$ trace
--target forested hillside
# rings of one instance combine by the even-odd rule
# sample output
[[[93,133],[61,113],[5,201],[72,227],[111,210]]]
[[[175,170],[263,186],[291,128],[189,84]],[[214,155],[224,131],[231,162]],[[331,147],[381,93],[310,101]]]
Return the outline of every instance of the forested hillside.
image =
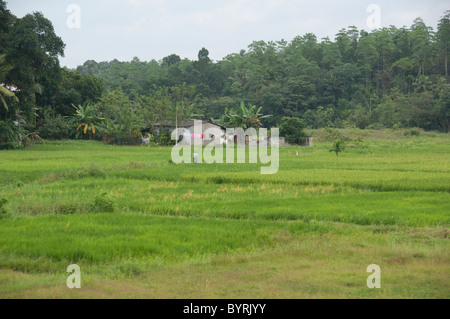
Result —
[[[127,63],[116,60],[105,62],[87,61],[75,71],[60,67],[58,57],[63,56],[65,44],[54,32],[51,22],[39,13],[33,13],[19,19],[8,10],[4,1],[0,1],[0,42],[2,97],[0,115],[3,131],[0,135],[0,142],[15,140],[4,128],[12,123],[22,123],[17,137],[31,131],[40,132],[44,137],[57,138],[76,137],[75,130],[82,123],[76,122],[74,106],[85,107],[92,104],[90,117],[97,117],[98,132],[114,132],[129,136],[134,135],[152,123],[173,118],[176,109],[182,118],[202,117],[206,119],[219,118],[225,110],[238,107],[242,101],[262,108],[262,114],[273,115],[262,123],[267,127],[279,126],[283,117],[302,118],[308,128],[334,127],[387,128],[418,127],[424,129],[448,132],[450,116],[450,87],[448,81],[448,60],[450,44],[450,11],[444,12],[435,31],[419,18],[415,19],[410,27],[392,26],[368,32],[352,26],[341,29],[337,35],[320,39],[310,33],[296,37],[290,41],[255,41],[239,53],[231,53],[219,61],[212,61],[206,48],[201,49],[196,60],[182,59],[175,53],[160,60],[140,61],[137,57]],[[19,90],[6,92],[8,86],[15,86]]]
[[[196,61],[182,60],[176,53],[158,61],[143,62],[136,58],[129,62],[120,62],[116,60],[109,62],[88,61],[76,69],[84,76],[92,75],[103,79],[106,88],[111,90],[120,89],[131,97],[135,95],[151,95],[162,88],[172,87],[184,83],[195,86],[208,118],[221,116],[225,107],[236,107],[241,99],[263,107],[264,113],[274,115],[267,125],[277,125],[283,116],[302,117],[311,128],[331,126],[339,127],[356,126],[360,128],[373,127],[418,127],[426,129],[448,131],[450,95],[448,83],[448,50],[450,43],[450,13],[446,12],[435,32],[418,17],[409,28],[393,26],[369,32],[352,27],[344,28],[331,41],[329,37],[319,40],[313,33],[299,36],[289,42],[282,40],[274,42],[256,41],[249,45],[247,50],[230,54],[220,61],[212,62],[205,47],[200,51]]]

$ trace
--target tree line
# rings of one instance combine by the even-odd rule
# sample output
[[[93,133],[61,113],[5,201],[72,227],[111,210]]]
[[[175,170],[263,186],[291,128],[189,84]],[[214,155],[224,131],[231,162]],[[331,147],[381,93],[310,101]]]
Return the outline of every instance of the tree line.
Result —
[[[128,95],[150,95],[162,88],[186,83],[194,87],[200,98],[199,103],[204,108],[206,118],[217,118],[224,114],[225,109],[237,108],[242,101],[263,107],[263,113],[273,115],[263,123],[268,126],[279,125],[283,117],[301,117],[309,128],[329,127],[389,128],[406,127],[419,127],[424,129],[448,132],[449,118],[448,49],[450,45],[450,10],[440,20],[436,32],[418,17],[409,28],[392,26],[368,32],[352,26],[340,30],[333,41],[326,37],[319,41],[315,35],[310,33],[295,38],[291,41],[256,41],[250,44],[247,50],[231,54],[219,61],[212,62],[207,49],[200,49],[197,60],[182,59],[175,53],[159,61],[144,62],[136,58],[129,62],[112,61],[106,62],[87,61],[76,70],[84,76],[92,75],[103,79],[106,89],[120,89]]]
[[[287,118],[301,119],[306,127],[313,128],[329,127],[388,128],[417,127],[424,129],[448,132],[450,113],[450,86],[448,82],[448,54],[450,43],[450,11],[445,11],[435,31],[417,17],[409,28],[392,26],[367,32],[352,26],[340,30],[333,40],[328,37],[319,40],[311,33],[296,37],[290,41],[255,41],[245,50],[230,54],[218,61],[212,61],[206,48],[201,49],[196,60],[183,59],[175,53],[160,60],[140,61],[137,57],[127,63],[116,60],[105,62],[88,61],[74,69],[60,68],[59,57],[64,56],[65,43],[55,33],[51,22],[38,11],[17,19],[8,9],[5,1],[0,0],[0,139],[0,143],[20,141],[32,132],[46,138],[101,138],[108,141],[140,135],[143,131],[151,132],[155,123],[178,117],[182,119],[199,118],[219,120],[232,110],[238,111],[241,104],[261,107],[261,113],[272,116],[262,117],[261,124],[266,127],[279,126]],[[94,118],[98,121],[82,128],[83,121]]]

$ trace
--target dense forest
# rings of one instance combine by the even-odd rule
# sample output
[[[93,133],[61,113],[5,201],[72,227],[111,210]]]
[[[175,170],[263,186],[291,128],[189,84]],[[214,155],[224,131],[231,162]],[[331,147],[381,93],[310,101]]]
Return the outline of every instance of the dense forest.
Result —
[[[59,57],[64,55],[65,42],[55,34],[52,23],[40,13],[31,13],[19,19],[8,10],[5,2],[0,0],[0,97],[0,142],[20,141],[31,132],[44,138],[101,138],[109,141],[114,138],[138,136],[156,122],[174,118],[175,110],[180,119],[194,118],[217,119],[228,109],[237,108],[242,102],[262,108],[262,114],[273,115],[264,119],[263,124],[267,127],[279,126],[284,117],[300,118],[308,128],[332,127],[339,128],[351,127],[380,129],[411,127],[448,132],[450,117],[450,86],[448,80],[448,60],[450,45],[450,11],[444,12],[435,31],[418,17],[409,28],[392,26],[371,31],[359,30],[353,26],[341,29],[333,40],[328,37],[321,39],[310,33],[296,37],[290,41],[255,41],[245,50],[230,54],[219,61],[212,61],[206,48],[199,51],[197,60],[182,59],[175,53],[160,60],[140,61],[137,57],[127,63],[116,60],[105,62],[88,61],[74,70],[60,67]]]

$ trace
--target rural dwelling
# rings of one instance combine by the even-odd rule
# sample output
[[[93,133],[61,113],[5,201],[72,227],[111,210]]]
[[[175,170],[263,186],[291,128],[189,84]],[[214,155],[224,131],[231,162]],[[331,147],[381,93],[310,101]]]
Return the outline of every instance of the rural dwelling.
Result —
[[[220,138],[220,144],[226,144],[230,140],[234,140],[234,143],[240,143],[236,135],[226,136],[226,128],[214,124],[207,120],[184,120],[178,122],[178,128],[180,129],[184,128],[190,131],[183,134],[180,132],[180,139],[182,134],[184,142],[191,138],[191,144],[194,144],[194,138],[197,137],[202,139],[204,145],[208,144],[216,137],[212,136],[206,136],[205,132],[211,128],[215,128],[221,131]],[[165,121],[151,124],[155,133],[159,135],[161,131],[167,131],[171,134],[176,128],[176,122],[174,121],[165,120]],[[249,146],[256,146],[260,143],[259,139],[253,140],[251,136],[245,136],[245,144]],[[279,137],[277,141],[280,147],[288,146],[289,144],[285,141],[285,137]],[[307,146],[312,146],[312,137],[307,137],[305,144]],[[269,137],[267,141],[269,146],[271,145],[272,139]],[[196,125],[195,122],[199,122],[201,123]]]
[[[20,89],[18,87],[10,85],[4,83],[0,83],[0,86],[2,86],[9,90],[9,91],[14,92],[20,92]]]
[[[208,144],[216,138],[220,138],[222,143],[223,143],[225,136],[225,129],[218,125],[214,124],[207,120],[184,120],[178,122],[178,129],[184,128],[190,131],[189,133],[185,132],[183,139],[186,140],[191,137],[191,142],[193,145],[193,140],[195,137],[203,139],[203,144]],[[176,121],[163,121],[157,123],[151,124],[154,128],[156,134],[159,134],[161,130],[164,131],[169,131],[171,134],[176,128]],[[205,133],[209,128],[214,128],[219,130],[221,132],[220,136],[216,137],[212,135],[207,137]]]

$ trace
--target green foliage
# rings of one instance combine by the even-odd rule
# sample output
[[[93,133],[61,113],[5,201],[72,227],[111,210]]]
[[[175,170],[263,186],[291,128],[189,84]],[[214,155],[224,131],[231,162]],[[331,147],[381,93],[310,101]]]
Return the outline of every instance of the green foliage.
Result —
[[[134,141],[133,145],[142,137],[141,132],[149,128],[153,134],[156,131],[161,131],[161,122],[169,120],[173,122],[177,119],[180,121],[201,116],[201,109],[197,104],[197,94],[195,86],[189,86],[185,84],[186,83],[168,88],[162,88],[154,87],[149,96],[135,96],[131,99],[120,89],[109,92],[103,96],[96,106],[105,118],[106,123],[103,127],[103,140],[113,144],[130,144],[126,141]],[[170,143],[169,134],[163,133],[166,135],[157,137],[158,141],[162,137],[163,144],[166,145]]]
[[[163,57],[163,62],[167,64],[169,67],[173,65],[175,65],[181,61],[181,59],[178,55],[174,54],[168,56],[164,58]]]
[[[58,205],[58,206],[55,213],[61,215],[68,215],[77,213],[79,209],[78,205],[74,204],[75,203],[72,203],[68,204],[62,204]]]
[[[241,128],[245,129],[250,128],[255,128],[262,127],[261,120],[266,119],[272,117],[272,115],[262,115],[261,112],[262,107],[257,108],[257,106],[250,103],[249,102],[248,107],[245,107],[245,103],[242,101],[238,110],[225,108],[225,113],[220,119],[216,120],[211,120],[215,123],[223,127],[236,128]]]
[[[447,11],[438,26],[437,36],[419,19],[415,20],[410,28],[392,26],[375,30],[369,33],[352,27],[340,30],[333,41],[327,36],[320,43],[314,33],[295,37],[291,42],[281,41],[255,41],[248,46],[248,50],[230,54],[221,61],[212,62],[207,49],[199,50],[198,61],[182,60],[175,54],[166,57],[160,64],[156,61],[144,62],[134,59],[129,62],[102,62],[88,61],[77,69],[83,76],[94,75],[103,78],[107,90],[122,89],[126,96],[146,100],[147,116],[152,118],[151,124],[175,118],[175,112],[184,109],[182,103],[175,101],[171,95],[172,88],[182,83],[195,87],[197,98],[194,104],[205,106],[204,112],[192,112],[216,119],[216,123],[224,126],[253,127],[259,123],[247,122],[241,109],[232,107],[238,100],[260,106],[273,117],[263,119],[265,127],[279,125],[283,117],[297,117],[303,119],[307,127],[315,129],[329,127],[342,128],[355,126],[359,128],[397,128],[418,127],[428,130],[439,130],[447,132],[449,120],[445,95],[448,85],[441,76],[447,75],[448,15]]]
[[[322,140],[327,141],[344,140],[345,138],[341,132],[337,129],[329,128],[325,128],[323,133],[323,137]]]
[[[26,134],[26,130],[21,126],[16,124],[11,121],[1,121],[0,119],[0,143],[21,143],[22,139]]]
[[[102,139],[107,142],[113,144],[119,144],[123,145],[130,144],[135,144],[138,139],[142,143],[140,131],[145,127],[145,117],[140,116],[144,113],[142,105],[137,101],[132,101],[120,90],[114,90],[104,95],[96,105],[99,113],[101,113],[104,120],[102,127]]]
[[[7,211],[5,207],[5,205],[6,205],[8,201],[6,199],[2,198],[0,198],[0,219],[4,217],[7,213]]]
[[[17,97],[14,92],[12,92],[5,87],[1,85],[2,84],[4,83],[7,75],[14,68],[11,64],[6,64],[6,55],[2,54],[0,54],[0,97],[0,101],[6,111],[8,111],[9,110],[7,102],[8,99],[12,99],[16,102],[18,103],[19,101]]]
[[[286,141],[290,144],[304,145],[305,143],[306,136],[303,130],[305,125],[304,126],[304,121],[298,118],[283,117],[280,127],[280,135],[285,137]]]
[[[56,88],[60,79],[60,68],[58,56],[64,56],[64,49],[65,45],[61,39],[55,33],[52,23],[39,12],[24,15],[22,18],[13,18],[13,22],[10,26],[4,39],[5,46],[4,52],[0,52],[0,54],[6,54],[8,64],[15,66],[8,74],[5,81],[16,86],[21,90],[16,94],[20,101],[20,109],[28,123],[32,123],[35,117],[35,108],[42,101],[47,104],[51,97],[56,95]]]
[[[4,143],[0,143],[0,150],[12,150],[23,149],[23,146],[21,144],[14,142],[8,142]]]
[[[72,104],[77,105],[85,105],[89,103],[93,104],[99,101],[103,93],[104,88],[103,85],[103,80],[90,75],[82,76],[79,72],[70,71],[62,68],[61,73],[62,80],[60,81],[57,94],[50,102],[54,111],[63,116],[71,116],[73,112]]]
[[[93,210],[96,212],[108,212],[110,213],[115,211],[117,207],[117,206],[114,200],[106,193],[103,193],[94,197]]]
[[[344,143],[344,141],[340,140],[338,140],[334,142],[331,149],[330,148],[330,152],[335,152],[337,157],[345,148]]]
[[[40,123],[38,131],[39,136],[45,139],[65,139],[71,136],[73,126],[70,122],[70,120],[63,116],[59,114],[55,116],[52,115],[51,112],[48,111],[44,113],[43,119]]]
[[[413,21],[410,28],[392,26],[367,32],[352,26],[338,31],[333,41],[327,36],[320,41],[311,33],[296,37],[291,41],[255,41],[248,46],[248,50],[230,54],[220,61],[212,61],[206,48],[199,50],[197,60],[182,59],[174,53],[160,60],[140,61],[137,57],[127,63],[116,60],[108,62],[87,61],[75,71],[60,68],[58,58],[63,55],[65,45],[55,33],[51,22],[40,13],[31,13],[19,19],[6,9],[6,3],[2,3],[0,42],[0,82],[17,86],[20,90],[14,93],[0,85],[0,121],[17,122],[19,113],[28,131],[37,131],[35,124],[47,126],[41,129],[45,136],[66,138],[64,125],[58,116],[72,116],[72,105],[93,105],[98,114],[106,118],[103,123],[77,122],[76,138],[101,139],[110,143],[132,139],[141,131],[157,132],[156,123],[174,119],[217,118],[216,123],[225,126],[246,128],[279,125],[283,117],[302,118],[307,128],[404,128],[417,127],[421,129],[448,132],[450,119],[448,72],[449,22],[450,13],[446,10],[435,32],[419,18]],[[45,123],[35,118],[46,118],[45,112],[50,108],[54,111],[52,123]],[[247,101],[239,106],[233,109],[236,101]],[[261,106],[267,116],[260,115]]]
[[[76,128],[76,137],[79,138],[82,136],[88,139],[93,139],[97,132],[100,133],[101,129],[100,125],[104,119],[100,116],[95,108],[93,104],[88,104],[84,107],[80,105],[76,106],[72,105],[75,109],[76,113],[73,118],[73,122]]]
[[[421,134],[420,130],[416,128],[413,128],[405,132],[405,136],[420,136]]]
[[[168,146],[175,145],[175,141],[172,140],[171,137],[170,131],[166,129],[164,129],[160,131],[160,133],[155,135],[154,140],[158,145],[163,146]]]
[[[313,110],[307,110],[304,114],[304,119],[307,124],[308,127],[312,128],[316,128],[329,127],[333,126],[333,117],[335,116],[335,112],[333,108],[331,107],[325,108],[321,106],[318,106],[317,109]]]

